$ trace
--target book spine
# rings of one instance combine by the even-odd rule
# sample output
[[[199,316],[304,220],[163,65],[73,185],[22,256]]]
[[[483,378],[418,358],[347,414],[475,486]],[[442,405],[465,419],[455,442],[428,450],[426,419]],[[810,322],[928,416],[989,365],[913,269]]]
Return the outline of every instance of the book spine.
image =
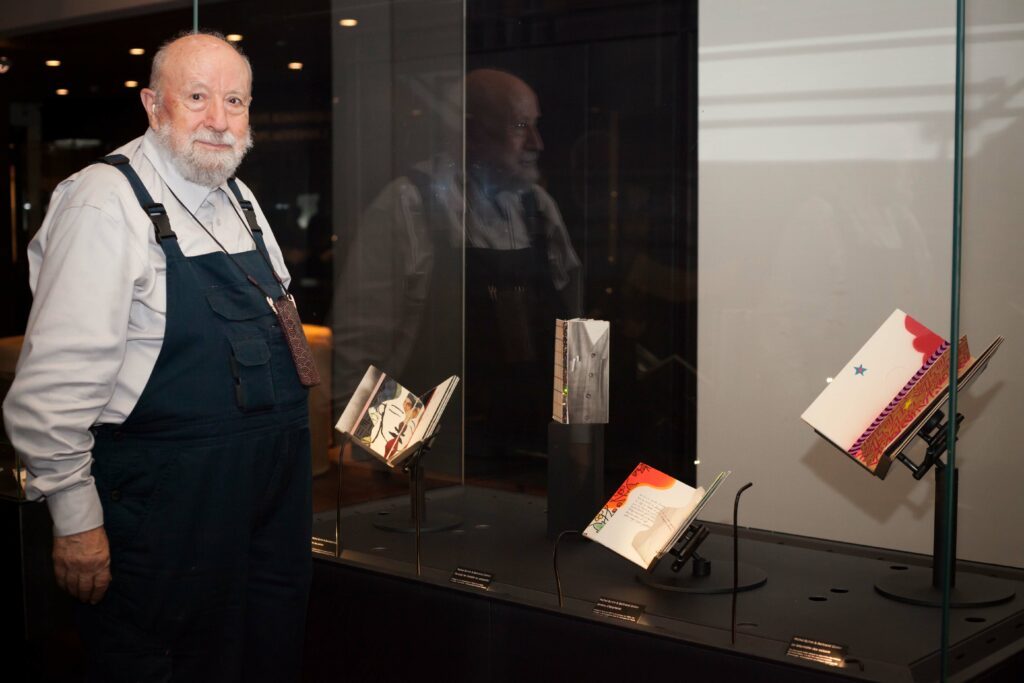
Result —
[[[902,390],[878,422],[860,444],[850,449],[850,455],[874,473],[887,450],[948,386],[949,372],[949,343],[945,343],[936,352],[940,357],[935,360],[929,359],[930,365],[910,384]],[[960,372],[971,359],[966,339],[962,339],[958,352],[957,367]]]
[[[552,417],[555,421],[563,424],[568,422],[567,388],[568,390],[567,359],[568,348],[567,341],[567,321],[561,320],[556,320],[555,324],[554,375],[552,413]]]

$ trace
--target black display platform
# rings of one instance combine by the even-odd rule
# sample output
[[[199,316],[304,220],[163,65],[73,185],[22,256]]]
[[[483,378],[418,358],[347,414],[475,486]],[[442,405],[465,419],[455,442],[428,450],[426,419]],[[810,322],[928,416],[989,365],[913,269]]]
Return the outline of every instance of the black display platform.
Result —
[[[873,585],[893,567],[928,566],[929,557],[758,531],[741,532],[741,558],[766,571],[767,585],[738,595],[738,634],[735,646],[730,643],[730,595],[689,595],[654,589],[636,580],[636,567],[602,547],[581,539],[566,539],[558,555],[566,607],[558,609],[550,560],[552,543],[546,535],[546,501],[539,497],[472,487],[453,487],[428,493],[428,509],[461,516],[461,528],[424,536],[422,578],[415,579],[413,538],[374,528],[380,513],[400,509],[405,497],[346,508],[342,516],[342,558],[318,560],[311,606],[307,680],[320,680],[339,641],[372,662],[395,654],[375,636],[411,625],[417,637],[442,649],[452,661],[436,672],[450,680],[515,680],[512,672],[552,681],[543,672],[563,666],[544,657],[572,662],[573,681],[612,670],[618,642],[629,653],[651,653],[646,667],[665,666],[683,676],[689,666],[738,680],[821,680],[826,677],[881,681],[932,681],[939,677],[940,610],[886,600]],[[1024,680],[1024,571],[960,563],[958,577],[984,573],[1014,586],[1018,597],[1003,605],[954,611],[950,631],[952,680]],[[848,666],[840,670],[786,656],[786,649],[794,635],[846,646]],[[644,605],[645,613],[636,625],[594,615],[593,606],[601,597]],[[494,579],[488,591],[454,585],[448,580],[456,566],[493,573]],[[711,524],[713,531],[700,552],[719,558],[732,558],[730,530]],[[527,669],[508,664],[518,656],[531,660]],[[315,522],[333,529],[334,512]],[[541,649],[536,657],[522,645],[526,641]],[[430,625],[435,618],[456,631]],[[450,624],[457,613],[466,623]],[[536,640],[539,633],[555,641]]]

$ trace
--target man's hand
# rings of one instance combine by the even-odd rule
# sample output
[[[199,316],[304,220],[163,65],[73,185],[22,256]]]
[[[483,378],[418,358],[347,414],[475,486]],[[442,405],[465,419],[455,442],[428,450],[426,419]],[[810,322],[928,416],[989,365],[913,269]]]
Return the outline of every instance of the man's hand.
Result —
[[[60,588],[83,602],[95,604],[102,599],[111,581],[109,544],[103,526],[95,529],[63,537],[54,537],[53,550],[54,567],[56,580]]]

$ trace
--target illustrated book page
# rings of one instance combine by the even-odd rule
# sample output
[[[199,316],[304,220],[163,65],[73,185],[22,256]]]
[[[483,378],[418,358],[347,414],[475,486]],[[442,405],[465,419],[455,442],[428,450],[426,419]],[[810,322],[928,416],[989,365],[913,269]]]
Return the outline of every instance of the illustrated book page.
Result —
[[[934,414],[936,400],[948,390],[951,344],[898,308],[847,364],[803,414],[802,418],[820,434],[876,476],[884,477],[893,456],[926,415]],[[974,363],[966,337],[962,337],[958,343],[957,372],[961,379]],[[998,346],[1001,337],[983,354],[987,359]]]
[[[660,556],[666,552],[690,523],[706,498],[704,489],[691,487],[648,465],[640,463],[627,478],[583,532],[584,536],[599,543],[645,569],[649,568]]]
[[[374,455],[390,466],[397,466],[415,452],[419,445],[436,431],[440,417],[458,382],[458,377],[452,376],[420,397],[377,368],[370,366],[335,426],[338,431],[351,437],[353,443]]]
[[[803,413],[802,418],[823,436],[845,451],[849,451],[880,414],[918,372],[934,363],[940,353],[948,347],[948,343],[898,308],[891,315],[831,381],[812,404]]]

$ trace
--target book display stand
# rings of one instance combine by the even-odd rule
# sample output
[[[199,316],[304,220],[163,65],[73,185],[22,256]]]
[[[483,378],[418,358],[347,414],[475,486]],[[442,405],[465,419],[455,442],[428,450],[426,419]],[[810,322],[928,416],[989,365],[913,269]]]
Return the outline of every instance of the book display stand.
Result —
[[[720,561],[716,559],[713,561],[699,554],[697,550],[710,533],[703,524],[695,523],[690,525],[680,538],[668,552],[674,558],[670,566],[671,574],[657,571],[658,567],[666,563],[658,561],[649,571],[636,574],[638,580],[652,588],[683,593],[698,594],[731,594],[735,590],[740,592],[752,590],[764,585],[767,581],[767,575],[761,568],[740,562],[738,566],[738,584],[734,586],[734,577],[723,573],[712,573],[712,564]],[[688,561],[691,567],[689,574],[681,571]]]
[[[956,572],[956,544],[958,485],[958,468],[949,469],[941,459],[948,449],[948,422],[941,411],[935,411],[915,434],[928,444],[925,456],[920,464],[915,464],[900,450],[894,457],[911,471],[915,479],[920,480],[933,468],[935,472],[935,499],[933,541],[933,563],[930,580],[926,569],[896,565],[899,569],[875,583],[876,591],[887,598],[915,605],[941,607],[943,602],[944,568],[942,564],[947,529],[945,516],[946,504],[947,477],[953,476],[952,500],[948,502],[952,511],[952,546],[948,556],[954,559],[950,568],[950,607],[956,608],[992,606],[1009,601],[1015,596],[1015,590],[1008,582],[975,574],[961,574],[959,581]],[[957,433],[964,416],[958,413],[954,429]]]
[[[422,458],[430,451],[437,435],[437,430],[420,444],[415,452],[405,462],[401,470],[409,475],[409,503],[408,510],[401,508],[395,514],[382,517],[374,521],[374,526],[379,529],[401,533],[414,533],[417,537],[417,573],[419,565],[419,537],[421,533],[434,533],[458,527],[462,521],[458,516],[446,513],[434,513],[428,522],[426,506],[424,472],[421,462]]]
[[[457,376],[453,376],[418,397],[385,373],[371,365],[355,390],[335,427],[353,446],[357,446],[382,462],[390,469],[400,469],[409,474],[410,502],[408,511],[401,511],[397,514],[381,513],[374,526],[382,530],[417,534],[417,568],[419,555],[419,535],[424,532],[436,532],[460,526],[462,519],[453,515],[438,513],[428,524],[426,516],[424,470],[421,465],[422,458],[431,448],[439,430],[439,421],[459,380]]]
[[[402,518],[396,523],[379,521],[374,523],[377,528],[404,533],[415,533],[415,567],[417,576],[421,576],[421,563],[422,533],[439,531],[456,527],[461,523],[461,519],[453,515],[439,514],[430,525],[426,525],[426,508],[424,476],[424,470],[421,463],[422,458],[429,452],[437,435],[436,431],[421,443],[414,454],[406,460],[402,470],[409,475],[410,487],[410,504],[408,520]]]

